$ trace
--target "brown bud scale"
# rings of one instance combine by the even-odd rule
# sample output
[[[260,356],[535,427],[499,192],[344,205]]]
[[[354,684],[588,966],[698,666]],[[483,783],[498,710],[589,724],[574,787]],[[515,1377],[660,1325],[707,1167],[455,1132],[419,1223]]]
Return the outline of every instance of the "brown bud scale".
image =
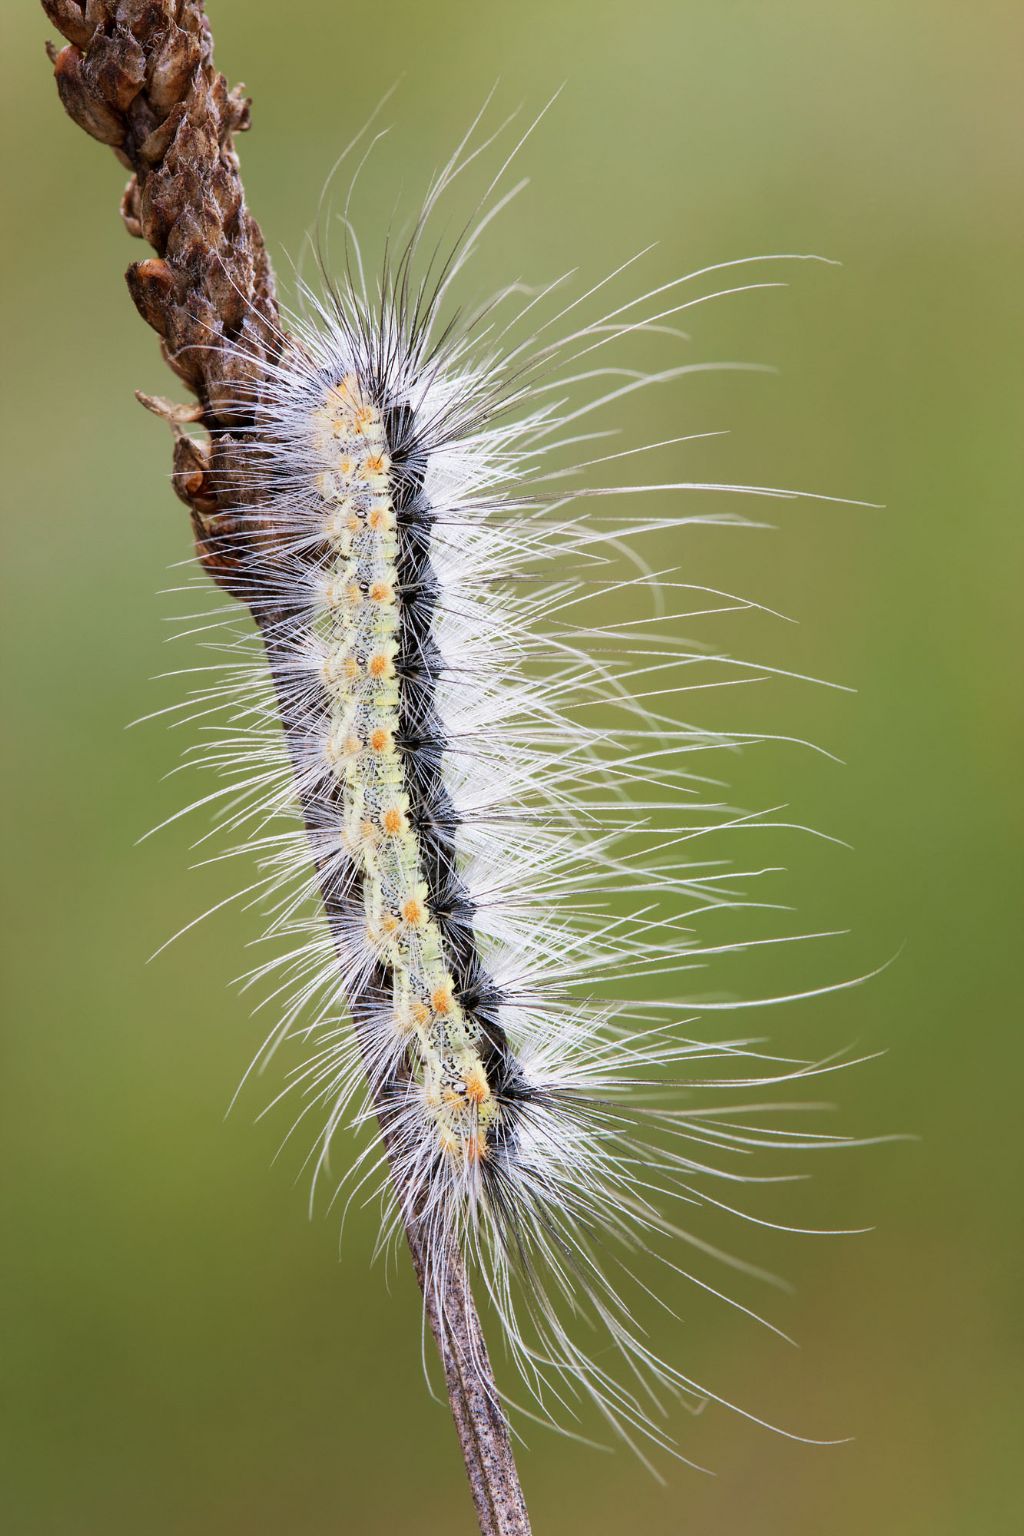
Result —
[[[202,0],[43,0],[43,10],[69,45],[51,54],[58,91],[69,116],[94,138],[109,145],[132,174],[120,206],[128,233],[149,242],[157,256],[133,263],[126,273],[129,291],[142,317],[159,335],[165,361],[200,401],[202,419],[210,434],[209,451],[201,456],[196,442],[179,433],[175,450],[175,489],[193,510],[198,553],[218,580],[228,582],[241,550],[230,534],[232,491],[220,476],[221,492],[214,493],[208,464],[219,459],[218,437],[249,425],[253,394],[264,364],[279,355],[281,335],[273,278],[260,228],[246,207],[232,134],[248,129],[251,103],[240,86],[232,90],[214,66],[212,39]]]

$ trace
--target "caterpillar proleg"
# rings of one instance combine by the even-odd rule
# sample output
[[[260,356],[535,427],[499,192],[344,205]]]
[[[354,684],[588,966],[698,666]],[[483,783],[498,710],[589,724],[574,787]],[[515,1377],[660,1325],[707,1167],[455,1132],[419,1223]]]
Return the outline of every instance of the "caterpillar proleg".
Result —
[[[728,804],[711,763],[760,737],[684,724],[674,710],[680,693],[768,672],[681,642],[672,603],[695,598],[697,612],[750,605],[643,562],[643,539],[654,532],[674,542],[687,523],[742,520],[708,508],[714,494],[776,498],[795,494],[768,486],[601,477],[643,447],[614,452],[606,442],[625,398],[711,364],[634,368],[608,351],[632,338],[679,341],[675,317],[716,297],[777,283],[778,257],[724,263],[616,299],[633,261],[569,298],[563,278],[536,292],[514,284],[471,312],[453,302],[478,239],[509,200],[501,167],[464,232],[447,246],[426,236],[441,199],[481,151],[466,139],[433,184],[412,233],[370,270],[346,217],[345,277],[326,271],[244,400],[250,424],[223,473],[250,499],[235,521],[244,556],[235,583],[258,621],[257,637],[229,634],[220,673],[192,697],[201,716],[223,707],[228,724],[194,755],[230,779],[216,800],[271,905],[270,934],[285,945],[253,978],[269,983],[280,1014],[266,1049],[298,1032],[309,1044],[283,1095],[298,1099],[317,1187],[338,1130],[386,1110],[390,1158],[403,1169],[397,1198],[379,1146],[354,1158],[333,1194],[344,1201],[379,1193],[387,1205],[383,1241],[413,1216],[430,1229],[432,1253],[462,1255],[496,1315],[529,1413],[564,1426],[588,1402],[635,1448],[674,1448],[659,1409],[663,1392],[698,1405],[714,1394],[653,1352],[637,1314],[651,1288],[632,1274],[639,1249],[661,1261],[667,1309],[687,1284],[718,1291],[684,1264],[685,1247],[724,1260],[691,1224],[695,1210],[730,1210],[749,1155],[835,1145],[843,1139],[779,1128],[758,1093],[827,1068],[775,1057],[749,1037],[703,1039],[694,1021],[719,1003],[687,1006],[670,980],[745,942],[701,946],[692,928],[706,912],[741,908],[744,871],[702,854],[708,836],[769,824]],[[647,605],[623,621],[605,613],[623,598]]]

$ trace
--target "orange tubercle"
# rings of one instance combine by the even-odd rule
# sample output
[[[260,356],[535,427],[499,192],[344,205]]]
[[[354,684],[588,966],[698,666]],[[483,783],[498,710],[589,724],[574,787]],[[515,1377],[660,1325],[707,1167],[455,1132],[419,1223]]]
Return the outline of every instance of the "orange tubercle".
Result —
[[[442,1128],[439,1133],[439,1140],[442,1151],[451,1156],[460,1156],[470,1163],[478,1163],[487,1157],[487,1145],[485,1140],[475,1134],[462,1138],[458,1137],[446,1128]]]
[[[465,1090],[466,1096],[472,1103],[479,1105],[485,1102],[490,1096],[491,1091],[482,1065],[474,1068],[465,1076]]]

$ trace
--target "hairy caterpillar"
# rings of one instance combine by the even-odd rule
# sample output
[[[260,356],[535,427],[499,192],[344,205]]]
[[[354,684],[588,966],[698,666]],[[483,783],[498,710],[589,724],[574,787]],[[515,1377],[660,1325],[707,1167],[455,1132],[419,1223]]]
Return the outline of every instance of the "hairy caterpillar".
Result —
[[[708,590],[644,569],[634,550],[642,535],[735,516],[585,512],[593,498],[722,490],[769,497],[793,494],[768,487],[677,482],[587,486],[569,479],[641,449],[547,470],[547,455],[607,435],[579,424],[632,393],[706,365],[676,365],[656,373],[603,362],[609,343],[668,330],[678,312],[759,282],[681,296],[679,289],[742,263],[723,263],[606,307],[598,298],[624,268],[559,307],[556,283],[524,298],[514,285],[466,318],[449,311],[451,289],[484,228],[509,198],[490,183],[475,221],[441,259],[421,259],[425,230],[441,196],[478,153],[464,142],[433,185],[411,238],[371,285],[351,233],[348,281],[313,294],[262,381],[238,476],[252,491],[243,592],[259,622],[261,654],[238,657],[246,639],[231,638],[220,679],[192,696],[203,714],[225,706],[229,725],[196,759],[236,777],[217,797],[272,902],[271,933],[289,946],[256,974],[288,998],[268,1047],[298,1026],[314,1044],[288,1089],[304,1097],[300,1120],[317,1114],[314,1185],[339,1124],[360,1121],[384,1102],[404,1177],[386,1232],[410,1210],[432,1227],[434,1252],[462,1251],[486,1290],[535,1412],[563,1423],[575,1398],[589,1399],[632,1445],[672,1446],[656,1416],[659,1388],[699,1401],[715,1395],[654,1354],[632,1309],[648,1288],[630,1273],[638,1248],[657,1255],[671,1281],[712,1288],[678,1262],[681,1242],[722,1258],[680,1224],[679,1206],[732,1207],[705,1186],[744,1180],[728,1160],[755,1150],[835,1145],[839,1139],[765,1127],[750,1105],[714,1110],[680,1104],[680,1087],[746,1088],[804,1077],[821,1068],[772,1060],[745,1038],[704,1043],[687,1032],[700,1007],[619,996],[622,981],[684,971],[704,955],[686,927],[699,913],[739,905],[736,870],[687,856],[686,845],[709,830],[756,822],[703,793],[711,782],[689,764],[754,738],[682,725],[667,705],[695,665],[730,662],[681,645],[666,614],[603,622],[600,609],[612,594]],[[359,1156],[343,1179],[347,1195],[391,1191],[383,1151]],[[272,822],[298,810],[301,826],[281,832]],[[322,892],[330,928],[309,904]],[[730,594],[710,592],[712,605],[737,606]]]

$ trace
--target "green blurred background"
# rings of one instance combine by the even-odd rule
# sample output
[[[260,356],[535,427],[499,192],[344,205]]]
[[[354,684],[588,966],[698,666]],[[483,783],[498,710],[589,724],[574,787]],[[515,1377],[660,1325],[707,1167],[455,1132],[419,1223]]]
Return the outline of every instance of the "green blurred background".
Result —
[[[728,1397],[810,1433],[856,1436],[835,1450],[792,1445],[718,1410],[673,1426],[715,1479],[669,1465],[661,1488],[624,1452],[604,1456],[531,1428],[521,1464],[537,1532],[684,1532],[691,1536],[1004,1536],[1022,1529],[1020,1033],[1021,794],[1020,790],[1021,18],[1017,5],[946,0],[738,3],[304,4],[211,0],[221,67],[256,93],[255,129],[241,145],[250,201],[286,274],[335,156],[398,76],[364,223],[378,234],[398,195],[408,208],[497,77],[500,105],[537,109],[563,80],[568,87],[523,157],[534,183],[483,254],[472,284],[548,277],[580,261],[591,279],[654,238],[650,282],[714,260],[768,250],[819,250],[843,268],[793,268],[790,287],[694,311],[692,358],[741,357],[779,365],[780,375],[697,376],[621,422],[631,438],[730,426],[730,438],[685,450],[685,472],[826,490],[886,504],[878,512],[812,503],[773,504],[774,532],[703,531],[649,553],[799,617],[799,626],[746,615],[716,633],[760,660],[852,684],[855,695],[784,683],[712,703],[700,717],[814,737],[846,765],[785,748],[753,756],[740,771],[745,804],[776,804],[854,844],[854,852],[794,839],[775,896],[798,904],[807,928],[850,927],[841,944],[736,966],[736,991],[828,981],[899,958],[869,986],[759,1019],[783,1050],[856,1048],[888,1054],[831,1085],[852,1131],[914,1131],[920,1141],[836,1157],[784,1211],[822,1225],[877,1226],[870,1236],[831,1240],[742,1233],[743,1251],[791,1277],[795,1294],[760,1300],[803,1347],[792,1352],[723,1310],[685,1311],[684,1361]],[[412,1280],[368,1264],[374,1213],[356,1214],[339,1262],[335,1216],[308,1221],[298,1150],[270,1164],[285,1122],[254,1117],[281,1083],[275,1069],[224,1118],[230,1095],[263,1030],[228,981],[248,963],[253,921],[229,907],[147,967],[146,955],[238,879],[229,868],[188,873],[190,830],[183,823],[136,848],[137,836],[185,803],[173,733],[124,725],[177,695],[148,676],[196,657],[164,643],[171,605],[154,595],[189,549],[185,515],[168,487],[169,435],[131,396],[174,387],[127,297],[120,272],[138,254],[117,219],[120,168],[62,116],[41,47],[47,27],[33,4],[3,0],[4,236],[0,252],[5,450],[3,595],[5,828],[3,1155],[3,1526],[19,1536],[328,1536],[335,1532],[468,1532],[474,1527],[449,1422],[423,1389]]]

